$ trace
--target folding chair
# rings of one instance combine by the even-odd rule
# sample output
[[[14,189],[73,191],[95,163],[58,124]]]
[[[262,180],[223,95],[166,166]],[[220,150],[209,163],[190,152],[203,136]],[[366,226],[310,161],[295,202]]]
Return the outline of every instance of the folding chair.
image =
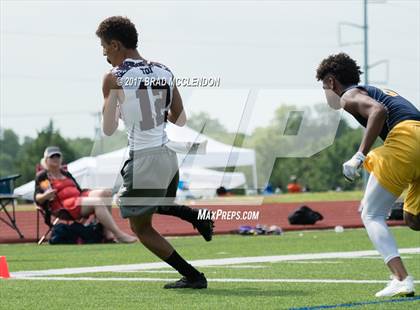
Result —
[[[43,207],[39,206],[37,206],[37,235],[38,245],[42,244],[46,239],[51,232],[55,225],[56,225],[61,221],[59,220],[64,221],[67,223],[76,221],[70,214],[67,210],[63,209],[58,210],[56,214],[54,216],[51,212],[48,207],[44,209]],[[43,217],[44,221],[44,223],[48,226],[48,230],[41,236],[41,239],[39,236],[40,224],[39,226],[41,216]],[[54,219],[52,222],[52,217],[54,217]]]
[[[53,229],[55,225],[57,225],[60,221],[64,221],[68,224],[76,221],[82,223],[86,223],[89,217],[87,218],[83,218],[79,220],[74,219],[66,209],[62,209],[58,210],[55,214],[52,214],[49,204],[44,207],[36,204],[36,201],[35,203],[37,211],[37,235],[38,245],[42,244],[46,239]],[[39,238],[40,232],[40,220],[41,216],[44,220],[44,223],[48,226],[48,230]],[[36,174],[44,169],[40,164],[36,164]],[[62,165],[63,170],[67,171],[67,165]]]
[[[7,225],[17,232],[20,238],[23,239],[24,237],[18,227],[16,222],[15,209],[15,204],[16,200],[21,196],[13,194],[14,190],[15,180],[21,176],[17,174],[15,175],[11,175],[0,179],[0,212],[2,211],[6,214],[6,219],[0,216],[0,220]],[[7,206],[11,205],[12,213],[7,210]]]

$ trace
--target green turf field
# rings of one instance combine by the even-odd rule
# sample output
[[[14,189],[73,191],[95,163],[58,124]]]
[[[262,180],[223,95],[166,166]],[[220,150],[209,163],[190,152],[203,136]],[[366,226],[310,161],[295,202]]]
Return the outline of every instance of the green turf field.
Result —
[[[311,202],[322,201],[320,202],[329,201],[357,201],[362,199],[363,195],[363,191],[350,191],[340,192],[330,191],[328,192],[313,192],[303,193],[287,194],[287,193],[279,195],[268,196],[264,198],[264,203],[280,203],[307,202]]]
[[[174,238],[170,240],[181,254],[190,260],[210,259],[206,262],[197,262],[209,280],[209,288],[205,290],[165,290],[161,288],[167,279],[177,279],[178,275],[164,265],[111,266],[115,265],[139,264],[159,261],[145,250],[141,244],[131,245],[39,246],[32,244],[0,245],[0,254],[7,257],[10,271],[21,277],[25,271],[82,267],[112,266],[103,270],[83,269],[51,272],[28,279],[18,279],[0,280],[0,309],[67,309],[71,308],[92,309],[221,309],[284,309],[342,304],[348,302],[353,309],[420,309],[420,299],[405,299],[402,303],[356,304],[379,301],[372,296],[376,291],[384,287],[385,283],[364,283],[371,280],[386,281],[389,274],[378,255],[360,254],[360,251],[373,250],[364,230],[355,230],[345,230],[343,234],[330,231],[291,232],[281,236],[216,236],[212,242],[206,243],[199,237]],[[408,253],[402,255],[410,272],[416,279],[420,281],[420,252],[412,248],[420,248],[420,235],[405,228],[394,228],[393,231],[401,248],[405,248]],[[290,256],[285,255],[314,253],[314,255]],[[244,262],[243,257],[258,257]],[[343,257],[343,252],[357,251]],[[231,257],[230,261],[220,260]]]

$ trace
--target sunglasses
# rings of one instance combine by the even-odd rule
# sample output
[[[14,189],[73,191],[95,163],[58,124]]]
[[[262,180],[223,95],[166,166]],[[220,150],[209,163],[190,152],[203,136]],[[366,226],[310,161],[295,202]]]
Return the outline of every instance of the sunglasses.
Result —
[[[49,157],[50,158],[61,158],[61,155],[59,154],[54,154]]]

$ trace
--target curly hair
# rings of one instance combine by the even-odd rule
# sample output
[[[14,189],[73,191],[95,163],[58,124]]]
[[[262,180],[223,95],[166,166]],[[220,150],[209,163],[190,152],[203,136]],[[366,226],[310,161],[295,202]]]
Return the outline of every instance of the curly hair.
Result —
[[[345,53],[338,53],[340,54],[331,55],[323,60],[317,68],[316,77],[318,81],[322,80],[329,74],[333,75],[341,84],[346,86],[349,85],[358,84],[360,81],[360,76],[362,72],[356,62],[350,56]]]
[[[108,43],[112,40],[116,40],[121,42],[124,47],[131,49],[137,48],[138,38],[138,34],[134,24],[128,18],[120,16],[112,16],[102,21],[98,27],[96,34],[98,37],[104,40]]]

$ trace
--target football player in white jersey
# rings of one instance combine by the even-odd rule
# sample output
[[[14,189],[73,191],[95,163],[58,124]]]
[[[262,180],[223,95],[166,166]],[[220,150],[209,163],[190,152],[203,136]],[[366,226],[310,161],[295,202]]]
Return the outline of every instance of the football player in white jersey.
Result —
[[[178,281],[166,284],[163,288],[207,288],[207,281],[204,275],[183,259],[169,243],[152,226],[152,215],[157,213],[177,216],[192,223],[207,240],[211,240],[213,221],[197,221],[197,210],[169,203],[174,199],[178,183],[178,165],[176,153],[165,145],[168,141],[165,130],[165,124],[167,120],[180,126],[185,125],[186,119],[181,98],[176,86],[172,85],[173,76],[170,70],[163,65],[147,61],[137,52],[138,34],[134,24],[127,18],[119,16],[112,16],[101,22],[96,32],[101,41],[104,56],[114,68],[104,76],[103,85],[104,104],[103,109],[103,132],[107,135],[112,135],[118,127],[119,117],[123,121],[127,131],[131,157],[126,161],[122,170],[123,184],[119,193],[119,205],[122,216],[129,219],[131,228],[145,246],[152,252],[179,272],[183,277]],[[160,80],[153,84],[151,80]]]

